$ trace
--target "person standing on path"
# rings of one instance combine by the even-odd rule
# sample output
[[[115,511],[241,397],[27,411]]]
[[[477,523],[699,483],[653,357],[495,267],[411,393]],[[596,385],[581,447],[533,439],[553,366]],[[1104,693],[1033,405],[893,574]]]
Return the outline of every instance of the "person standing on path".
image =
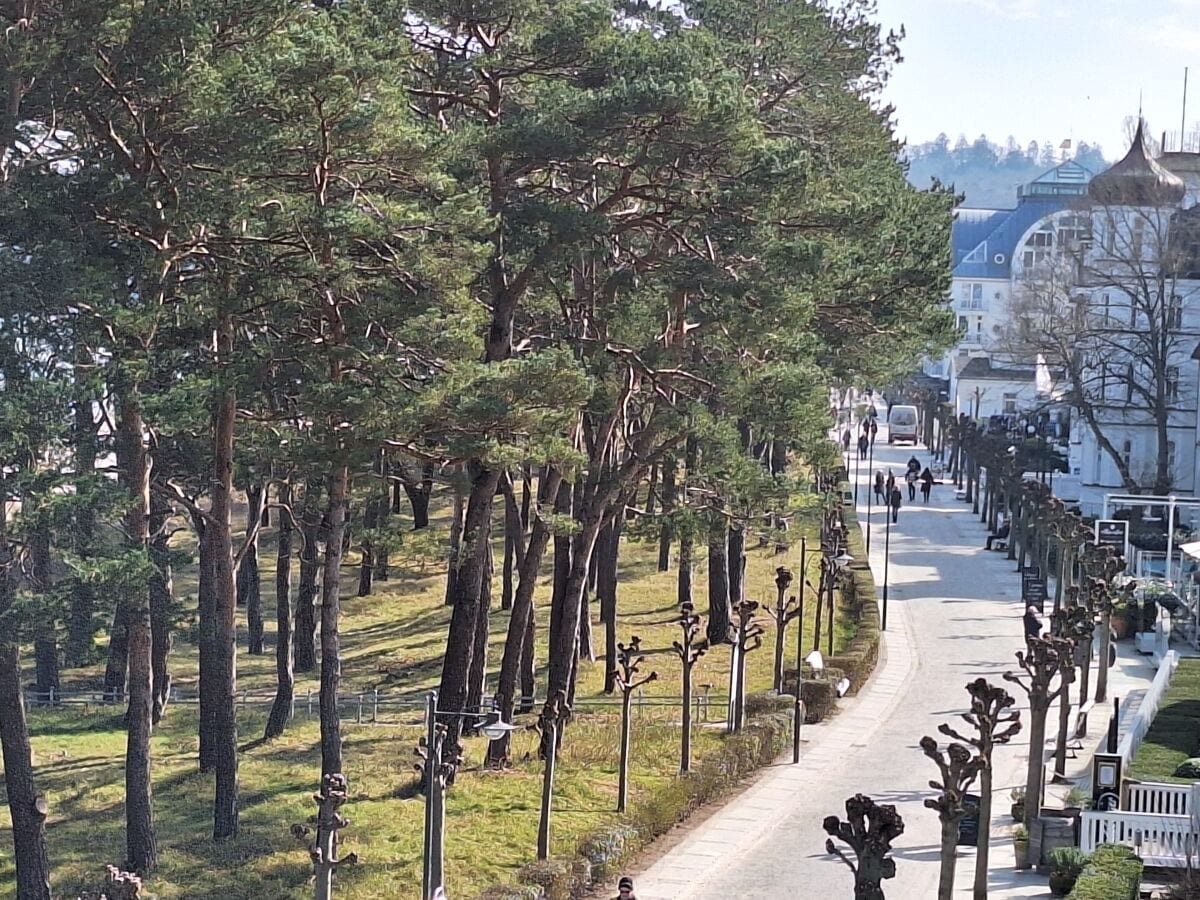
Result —
[[[893,486],[890,495],[890,505],[892,513],[892,523],[896,524],[898,520],[898,513],[902,503],[902,496],[901,492],[897,486]]]
[[[865,429],[863,433],[858,440],[859,459],[864,460],[868,458],[869,438]]]
[[[1029,604],[1023,617],[1024,634],[1027,642],[1039,638],[1043,625],[1038,611],[1035,606]]]
[[[843,451],[848,454],[851,441],[852,429],[852,425],[847,424],[842,436]]]
[[[891,494],[896,485],[896,480],[893,473],[889,468],[885,486],[885,503],[890,503]]]
[[[932,473],[929,467],[925,467],[920,477],[921,485],[921,491],[923,498],[923,502],[927,505],[929,501],[934,480]]]
[[[909,502],[914,502],[916,495],[916,489],[917,473],[910,469],[906,474],[905,477],[908,490],[908,496]]]
[[[613,900],[636,900],[636,896],[634,893],[634,884],[632,878],[628,876],[623,876],[619,879],[618,886],[618,897]]]
[[[877,502],[881,504],[885,504],[885,482],[882,470],[877,470],[874,480],[874,492]]]
[[[878,425],[874,416],[871,420],[870,429],[870,444],[873,448],[878,430]]]

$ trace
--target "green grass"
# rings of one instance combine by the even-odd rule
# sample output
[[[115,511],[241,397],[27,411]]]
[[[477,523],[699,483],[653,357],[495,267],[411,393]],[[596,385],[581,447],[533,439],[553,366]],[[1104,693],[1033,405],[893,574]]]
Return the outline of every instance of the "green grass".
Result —
[[[1129,776],[1143,780],[1189,783],[1192,779],[1174,777],[1173,773],[1179,764],[1189,758],[1200,756],[1200,659],[1185,659],[1180,661],[1162,704],[1130,768]]]
[[[266,707],[249,707],[239,713],[241,834],[220,846],[211,841],[212,777],[196,772],[196,707],[172,706],[153,737],[155,810],[162,868],[148,885],[158,900],[280,900],[310,896],[308,855],[288,831],[313,813],[320,759],[317,722],[305,716],[303,697],[318,686],[314,672],[298,679],[299,715],[282,739],[260,742]],[[66,897],[97,882],[105,864],[123,859],[123,730],[110,708],[96,711],[31,712],[37,781],[50,800],[49,847],[57,894]],[[423,803],[413,796],[412,750],[421,732],[419,709],[384,711],[379,724],[345,723],[345,759],[351,797],[345,850],[357,850],[363,863],[339,876],[339,898],[401,898],[419,895]],[[357,571],[348,566],[344,574],[344,691],[407,693],[416,702],[439,678],[449,611],[442,603],[444,579],[437,561],[413,550],[367,599],[353,597]],[[485,740],[468,738],[465,768],[448,798],[446,864],[449,896],[468,899],[487,885],[505,879],[534,856],[541,775],[532,731],[515,733],[513,767],[501,773],[479,769]],[[618,720],[616,707],[591,708],[568,728],[556,780],[553,853],[570,854],[583,833],[615,820]],[[656,572],[656,547],[626,543],[621,558],[619,637],[641,636],[645,648],[664,648],[675,638],[675,572]],[[649,707],[634,716],[632,800],[674,776],[678,765],[678,709]],[[796,563],[795,553],[776,557],[769,547],[749,551],[747,595],[762,602],[773,602],[775,566]],[[239,631],[239,690],[273,690],[273,630],[268,620],[267,656],[251,657],[244,652],[244,625]],[[676,697],[681,683],[676,657],[654,655],[642,667],[659,672],[659,680],[645,687],[645,697]],[[769,624],[763,647],[748,658],[750,690],[770,688],[774,628]],[[729,652],[721,647],[700,661],[694,681],[725,691]],[[13,898],[11,844],[6,808],[0,814],[0,898]],[[177,686],[195,688],[196,647],[179,640],[171,662]],[[578,699],[602,698],[602,663],[581,663]],[[273,609],[273,539],[269,531],[263,538],[264,605]],[[492,613],[490,665],[495,672],[507,623],[507,612]],[[538,589],[538,660],[545,660],[548,584]],[[693,745],[697,760],[720,746],[719,734],[702,728]],[[101,671],[96,667],[67,672],[64,687],[96,683]],[[194,573],[186,571],[176,577],[181,598],[194,588]],[[705,574],[702,568],[696,578],[697,606],[704,609]],[[848,637],[840,621],[835,646],[842,647]],[[603,653],[603,632],[595,625],[596,652]],[[805,628],[812,635],[812,599]]]

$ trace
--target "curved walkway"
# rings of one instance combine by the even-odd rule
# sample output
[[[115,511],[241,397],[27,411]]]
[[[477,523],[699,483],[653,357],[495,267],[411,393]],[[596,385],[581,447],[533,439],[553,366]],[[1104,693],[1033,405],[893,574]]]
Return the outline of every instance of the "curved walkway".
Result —
[[[828,814],[844,815],[844,800],[858,791],[897,806],[906,823],[906,833],[896,842],[897,878],[885,886],[888,897],[922,900],[936,896],[940,832],[935,813],[921,806],[936,770],[917,745],[922,735],[937,735],[937,724],[954,720],[966,707],[965,683],[981,675],[998,682],[1022,644],[1019,584],[1003,554],[982,551],[985,531],[967,505],[955,499],[952,485],[936,486],[929,506],[905,504],[891,533],[889,622],[880,663],[870,685],[829,722],[807,727],[801,764],[779,763],[744,793],[694,829],[635,879],[640,900],[712,900],[731,897],[779,898],[848,896],[852,876],[842,863],[825,853],[821,820]],[[1013,747],[999,751],[996,786],[1006,794],[1021,770],[1026,749],[1019,736]],[[872,516],[871,567],[882,586],[885,521],[877,505]],[[901,474],[912,449],[888,447],[881,439],[875,449],[875,467]],[[960,851],[958,885],[969,884],[975,853]],[[866,522],[866,487],[871,476],[862,465],[859,519]],[[1038,896],[1038,890],[1008,896]],[[923,465],[928,456],[917,450]]]

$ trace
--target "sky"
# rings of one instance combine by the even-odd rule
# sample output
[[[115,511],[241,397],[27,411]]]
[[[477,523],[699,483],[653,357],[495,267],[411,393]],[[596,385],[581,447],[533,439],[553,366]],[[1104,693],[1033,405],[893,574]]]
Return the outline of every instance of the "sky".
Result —
[[[999,144],[1012,134],[1022,148],[1032,140],[1058,145],[1065,139],[1101,144],[1108,159],[1119,159],[1127,148],[1125,117],[1137,115],[1140,95],[1145,118],[1154,137],[1171,131],[1168,149],[1177,149],[1181,118],[1184,68],[1190,66],[1187,134],[1200,127],[1200,0],[878,0],[878,16],[885,29],[905,25],[904,60],[896,69],[883,97],[895,107],[899,135],[917,144],[945,132],[953,143],[961,132],[971,141],[983,133]],[[1200,134],[1195,134],[1189,149],[1200,150]]]

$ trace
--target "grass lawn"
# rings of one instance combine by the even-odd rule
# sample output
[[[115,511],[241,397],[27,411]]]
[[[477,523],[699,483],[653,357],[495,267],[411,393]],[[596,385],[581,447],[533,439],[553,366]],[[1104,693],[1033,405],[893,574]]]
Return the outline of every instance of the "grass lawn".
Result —
[[[358,572],[349,565],[344,573],[344,691],[383,691],[412,697],[413,709],[386,709],[377,724],[345,723],[345,757],[351,797],[345,849],[358,851],[363,863],[340,874],[337,895],[346,898],[402,898],[419,896],[423,802],[413,795],[413,748],[421,732],[421,693],[437,685],[449,616],[443,600],[444,576],[433,551],[441,542],[422,539],[393,566],[392,577],[367,598],[353,597]],[[320,761],[317,722],[304,714],[304,694],[317,689],[316,672],[298,678],[298,718],[281,739],[260,742],[267,707],[249,705],[239,713],[241,834],[220,846],[211,841],[212,779],[196,771],[196,709],[183,704],[171,707],[153,737],[155,810],[162,867],[148,887],[159,900],[283,900],[310,896],[307,853],[288,831],[313,813]],[[57,893],[65,898],[98,881],[106,864],[123,859],[123,730],[110,708],[91,711],[31,711],[37,782],[50,801],[49,848]],[[466,764],[447,800],[447,880],[451,898],[470,898],[487,885],[506,878],[535,855],[541,770],[533,732],[517,732],[514,741],[514,766],[503,773],[479,769],[485,739],[468,738]],[[580,835],[615,818],[618,707],[585,705],[602,698],[602,663],[581,663],[578,699],[586,710],[568,730],[556,778],[553,853],[572,853]],[[645,648],[666,648],[676,636],[675,572],[656,572],[656,547],[626,542],[620,569],[620,639],[640,634]],[[650,706],[634,714],[631,803],[652,786],[674,777],[678,763],[678,709]],[[240,689],[266,692],[273,689],[273,534],[268,529],[262,540],[264,605],[268,620],[267,656],[247,656],[241,623],[238,660]],[[798,566],[798,549],[777,557],[769,546],[749,551],[747,595],[762,602],[773,602],[775,566]],[[642,671],[657,670],[660,680],[645,687],[645,697],[678,697],[680,668],[675,656],[651,656]],[[725,693],[729,653],[723,647],[701,660],[694,681]],[[769,689],[774,631],[769,629],[763,648],[748,658],[750,690]],[[181,638],[171,659],[176,685],[195,690],[196,648]],[[5,806],[0,813],[0,898],[13,898],[11,840]],[[545,661],[548,584],[538,591],[538,660]],[[490,664],[497,667],[508,613],[493,612]],[[720,745],[720,734],[703,728],[693,744],[697,759]],[[67,671],[64,686],[96,683],[99,668]],[[194,589],[194,572],[183,571],[176,578],[181,599]],[[704,609],[705,572],[696,578],[697,606]],[[603,652],[603,636],[593,603],[596,651]],[[847,638],[840,625],[835,644],[840,648]],[[813,627],[810,597],[806,632]]]
[[[1132,777],[1147,781],[1190,783],[1193,779],[1173,777],[1173,773],[1179,764],[1188,758],[1200,756],[1200,659],[1182,659],[1179,664],[1166,695],[1144,741],[1134,759],[1128,774]]]

